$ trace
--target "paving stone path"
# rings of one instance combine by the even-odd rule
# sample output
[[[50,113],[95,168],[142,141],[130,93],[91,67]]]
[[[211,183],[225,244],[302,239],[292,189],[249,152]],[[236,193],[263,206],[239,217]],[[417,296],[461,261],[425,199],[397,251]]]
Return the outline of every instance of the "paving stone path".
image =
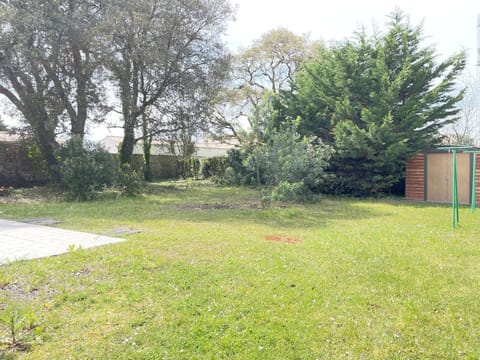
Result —
[[[105,236],[44,226],[0,219],[0,264],[3,264],[14,261],[47,257],[68,252],[73,248],[76,249],[80,248],[84,249],[123,241],[126,239]]]

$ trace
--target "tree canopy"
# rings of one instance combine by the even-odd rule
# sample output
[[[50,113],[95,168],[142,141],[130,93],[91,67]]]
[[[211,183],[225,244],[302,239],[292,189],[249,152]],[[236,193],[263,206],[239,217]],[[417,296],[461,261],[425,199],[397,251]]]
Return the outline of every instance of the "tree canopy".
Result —
[[[45,0],[36,1],[14,0],[2,3],[0,9],[0,21],[2,25],[0,29],[0,94],[4,95],[22,115],[50,166],[56,166],[54,151],[57,145],[56,140],[57,128],[65,126],[71,135],[83,137],[89,110],[96,104],[92,101],[96,88],[93,84],[93,74],[98,67],[95,31],[101,12],[100,1],[59,0],[54,2]]]
[[[110,70],[113,80],[117,86],[122,110],[124,135],[120,151],[120,162],[125,163],[130,162],[135,140],[135,131],[141,124],[141,120],[149,118],[143,116],[154,107],[165,109],[174,107],[177,99],[193,92],[184,90],[200,87],[207,83],[209,79],[216,76],[226,55],[220,36],[232,11],[226,0],[200,1],[160,1],[156,0],[122,1],[107,1],[107,11],[110,15],[106,22],[107,41],[110,46],[110,52],[105,65]],[[154,128],[143,127],[151,132],[155,132]]]
[[[121,163],[129,163],[138,130],[143,127],[145,137],[154,135],[163,124],[161,119],[172,118],[166,112],[173,113],[179,97],[197,96],[203,89],[209,98],[225,70],[227,55],[221,37],[227,20],[231,18],[232,10],[227,0],[170,1],[162,0],[34,0],[13,0],[1,2],[0,8],[0,93],[18,110],[37,143],[51,170],[59,168],[56,155],[58,132],[83,138],[88,120],[92,121],[98,113],[94,110],[115,109],[122,114],[124,134],[120,155]],[[114,98],[108,105],[99,98],[106,87]],[[151,116],[156,112],[155,122]]]
[[[390,15],[390,21],[385,33],[377,32],[370,36],[363,28],[353,38],[334,45],[328,49],[320,48],[313,60],[307,62],[295,78],[291,91],[284,91],[276,105],[275,120],[277,124],[299,118],[299,132],[308,135],[316,135],[335,148],[330,169],[336,176],[330,191],[366,195],[389,191],[402,179],[406,160],[422,149],[435,145],[440,141],[438,133],[442,127],[455,121],[459,110],[456,106],[463,96],[463,91],[456,91],[456,80],[465,65],[465,53],[459,53],[441,61],[432,47],[423,45],[424,39],[422,26],[413,26],[404,14],[398,11]]]
[[[289,90],[295,74],[300,68],[302,64],[312,55],[314,47],[318,44],[311,42],[306,35],[298,35],[285,28],[280,27],[267,32],[249,46],[233,56],[231,73],[230,86],[223,91],[222,95],[223,99],[218,102],[222,105],[222,110],[217,115],[217,131],[225,130],[231,133],[240,141],[244,141],[246,137],[260,138],[265,129],[265,124],[268,120],[264,118],[264,103],[270,96],[278,94],[281,90]],[[239,125],[237,120],[241,118],[248,123],[248,129]]]

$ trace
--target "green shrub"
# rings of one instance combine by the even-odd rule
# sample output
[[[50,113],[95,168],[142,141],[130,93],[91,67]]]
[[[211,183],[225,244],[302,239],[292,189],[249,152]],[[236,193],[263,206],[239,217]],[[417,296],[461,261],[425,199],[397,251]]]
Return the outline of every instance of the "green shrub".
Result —
[[[212,158],[204,159],[201,164],[201,174],[204,179],[214,178],[214,180],[221,179],[225,178],[225,172],[227,168],[227,157],[214,157]]]
[[[327,168],[329,160],[333,151],[331,147],[322,143],[320,139],[313,137],[307,137],[299,135],[294,125],[287,125],[280,129],[272,131],[267,140],[263,143],[256,146],[249,154],[243,162],[247,170],[260,173],[259,177],[263,183],[271,187],[275,187],[279,185],[283,182],[293,184],[298,183],[302,183],[306,189],[317,189],[323,185],[328,176],[325,170]]]
[[[197,179],[200,175],[200,171],[201,167],[200,160],[195,158],[188,158],[184,159],[181,159],[177,161],[177,172],[181,177],[185,179],[188,178],[193,178]]]
[[[83,143],[80,138],[74,137],[67,142],[59,151],[60,163],[60,183],[77,199],[82,200],[86,200],[94,198],[96,193],[107,187],[111,187],[114,184],[116,176],[116,166],[112,156],[99,146],[92,143]]]
[[[245,160],[252,151],[252,147],[246,146],[241,149],[232,149],[228,151],[227,156],[225,163],[226,169],[223,177],[218,179],[218,182],[227,185],[257,185],[257,181],[255,177],[255,173],[249,169],[244,165]]]
[[[258,143],[251,143],[243,145],[241,149],[235,149],[228,152],[227,165],[224,178],[224,183],[232,185],[266,185],[272,189],[283,182],[290,183],[302,183],[307,190],[322,190],[327,180],[331,176],[324,170],[328,167],[330,158],[333,152],[333,148],[322,143],[321,138],[301,136],[297,131],[296,125],[292,123],[264,134],[264,139]]]
[[[310,192],[303,182],[297,182],[291,183],[286,181],[282,181],[272,190],[271,195],[271,201],[282,202],[294,202],[303,201],[307,200]]]
[[[118,174],[117,181],[117,187],[123,195],[128,196],[134,196],[140,194],[141,190],[141,179],[139,175],[135,170],[131,168],[129,164],[123,164]]]
[[[267,208],[270,206],[272,199],[272,194],[271,190],[266,188],[262,188],[260,191],[260,196],[262,208]]]

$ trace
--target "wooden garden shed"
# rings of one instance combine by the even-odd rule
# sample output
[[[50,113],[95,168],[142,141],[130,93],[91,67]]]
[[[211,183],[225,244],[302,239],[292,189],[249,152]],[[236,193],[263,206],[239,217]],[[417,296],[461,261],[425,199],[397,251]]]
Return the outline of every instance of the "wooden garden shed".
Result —
[[[426,150],[407,161],[406,168],[406,199],[421,201],[445,203],[452,201],[452,166],[453,158],[452,153],[439,150]],[[480,165],[480,154],[474,154],[457,151],[457,165],[458,197],[459,203],[464,204],[471,204],[473,165],[473,156],[477,156],[476,183],[476,204],[480,203],[480,170],[478,165]],[[478,147],[473,150],[479,150]]]

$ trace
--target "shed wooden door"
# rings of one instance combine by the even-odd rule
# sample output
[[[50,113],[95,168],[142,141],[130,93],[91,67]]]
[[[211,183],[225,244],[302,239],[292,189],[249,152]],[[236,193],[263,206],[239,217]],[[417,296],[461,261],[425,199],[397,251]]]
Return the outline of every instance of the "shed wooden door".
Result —
[[[453,155],[450,153],[435,153],[427,155],[427,201],[440,202],[450,202],[452,199],[452,169]],[[459,202],[465,204],[470,203],[471,173],[471,158],[470,154],[459,153],[457,156],[457,170],[458,192]]]

